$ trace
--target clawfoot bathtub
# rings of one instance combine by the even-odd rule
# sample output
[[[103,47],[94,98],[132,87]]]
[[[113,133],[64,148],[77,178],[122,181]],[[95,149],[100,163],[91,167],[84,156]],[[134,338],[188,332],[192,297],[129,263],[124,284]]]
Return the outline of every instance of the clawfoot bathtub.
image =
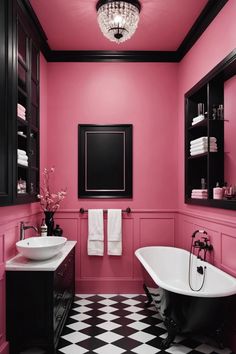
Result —
[[[173,247],[154,246],[140,248],[135,251],[136,256],[144,268],[144,287],[147,292],[147,288],[153,288],[153,284],[161,290],[162,305],[165,304],[164,312],[162,307],[162,314],[164,322],[168,332],[168,336],[162,343],[162,348],[168,348],[175,337],[177,333],[184,333],[201,332],[205,334],[214,334],[219,346],[223,346],[222,332],[229,313],[229,308],[233,297],[236,293],[236,279],[212,265],[199,259],[194,255],[191,256],[191,268],[189,261],[190,253],[186,250]],[[147,294],[151,303],[151,295]]]

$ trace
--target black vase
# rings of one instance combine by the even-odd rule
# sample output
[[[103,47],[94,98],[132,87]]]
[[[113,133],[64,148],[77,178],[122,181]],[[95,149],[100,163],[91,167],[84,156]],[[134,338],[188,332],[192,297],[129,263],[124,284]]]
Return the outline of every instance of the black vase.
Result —
[[[54,212],[50,211],[44,211],[45,217],[45,223],[47,226],[47,234],[48,236],[52,236],[53,234],[54,226],[54,222],[53,215],[54,217]]]

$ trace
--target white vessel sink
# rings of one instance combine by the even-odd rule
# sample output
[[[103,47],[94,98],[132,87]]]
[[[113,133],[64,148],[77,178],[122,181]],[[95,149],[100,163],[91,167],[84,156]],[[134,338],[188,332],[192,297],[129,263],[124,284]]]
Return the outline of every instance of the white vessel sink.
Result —
[[[67,240],[68,239],[64,237],[50,236],[41,237],[43,236],[40,236],[36,237],[32,237],[21,240],[16,243],[16,247],[19,253],[23,256],[30,259],[35,260],[43,260],[51,258],[59,253],[61,249],[65,244]]]

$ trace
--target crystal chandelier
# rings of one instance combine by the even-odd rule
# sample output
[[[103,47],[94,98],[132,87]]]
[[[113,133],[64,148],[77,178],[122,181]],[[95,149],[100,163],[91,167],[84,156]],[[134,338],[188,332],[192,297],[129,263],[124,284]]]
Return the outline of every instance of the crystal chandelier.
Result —
[[[96,6],[98,18],[98,22],[101,30],[105,37],[112,41],[115,41],[116,43],[120,43],[125,41],[132,37],[136,30],[139,20],[139,15],[141,8],[140,2],[137,0],[99,0]]]

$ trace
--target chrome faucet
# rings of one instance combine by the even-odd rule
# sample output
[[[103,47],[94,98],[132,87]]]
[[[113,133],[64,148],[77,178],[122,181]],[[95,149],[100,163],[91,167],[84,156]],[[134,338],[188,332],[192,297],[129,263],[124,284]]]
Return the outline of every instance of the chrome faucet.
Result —
[[[20,222],[20,240],[23,240],[25,237],[25,230],[30,229],[34,229],[37,233],[38,231],[38,229],[34,226],[27,226],[23,223],[25,222]]]

